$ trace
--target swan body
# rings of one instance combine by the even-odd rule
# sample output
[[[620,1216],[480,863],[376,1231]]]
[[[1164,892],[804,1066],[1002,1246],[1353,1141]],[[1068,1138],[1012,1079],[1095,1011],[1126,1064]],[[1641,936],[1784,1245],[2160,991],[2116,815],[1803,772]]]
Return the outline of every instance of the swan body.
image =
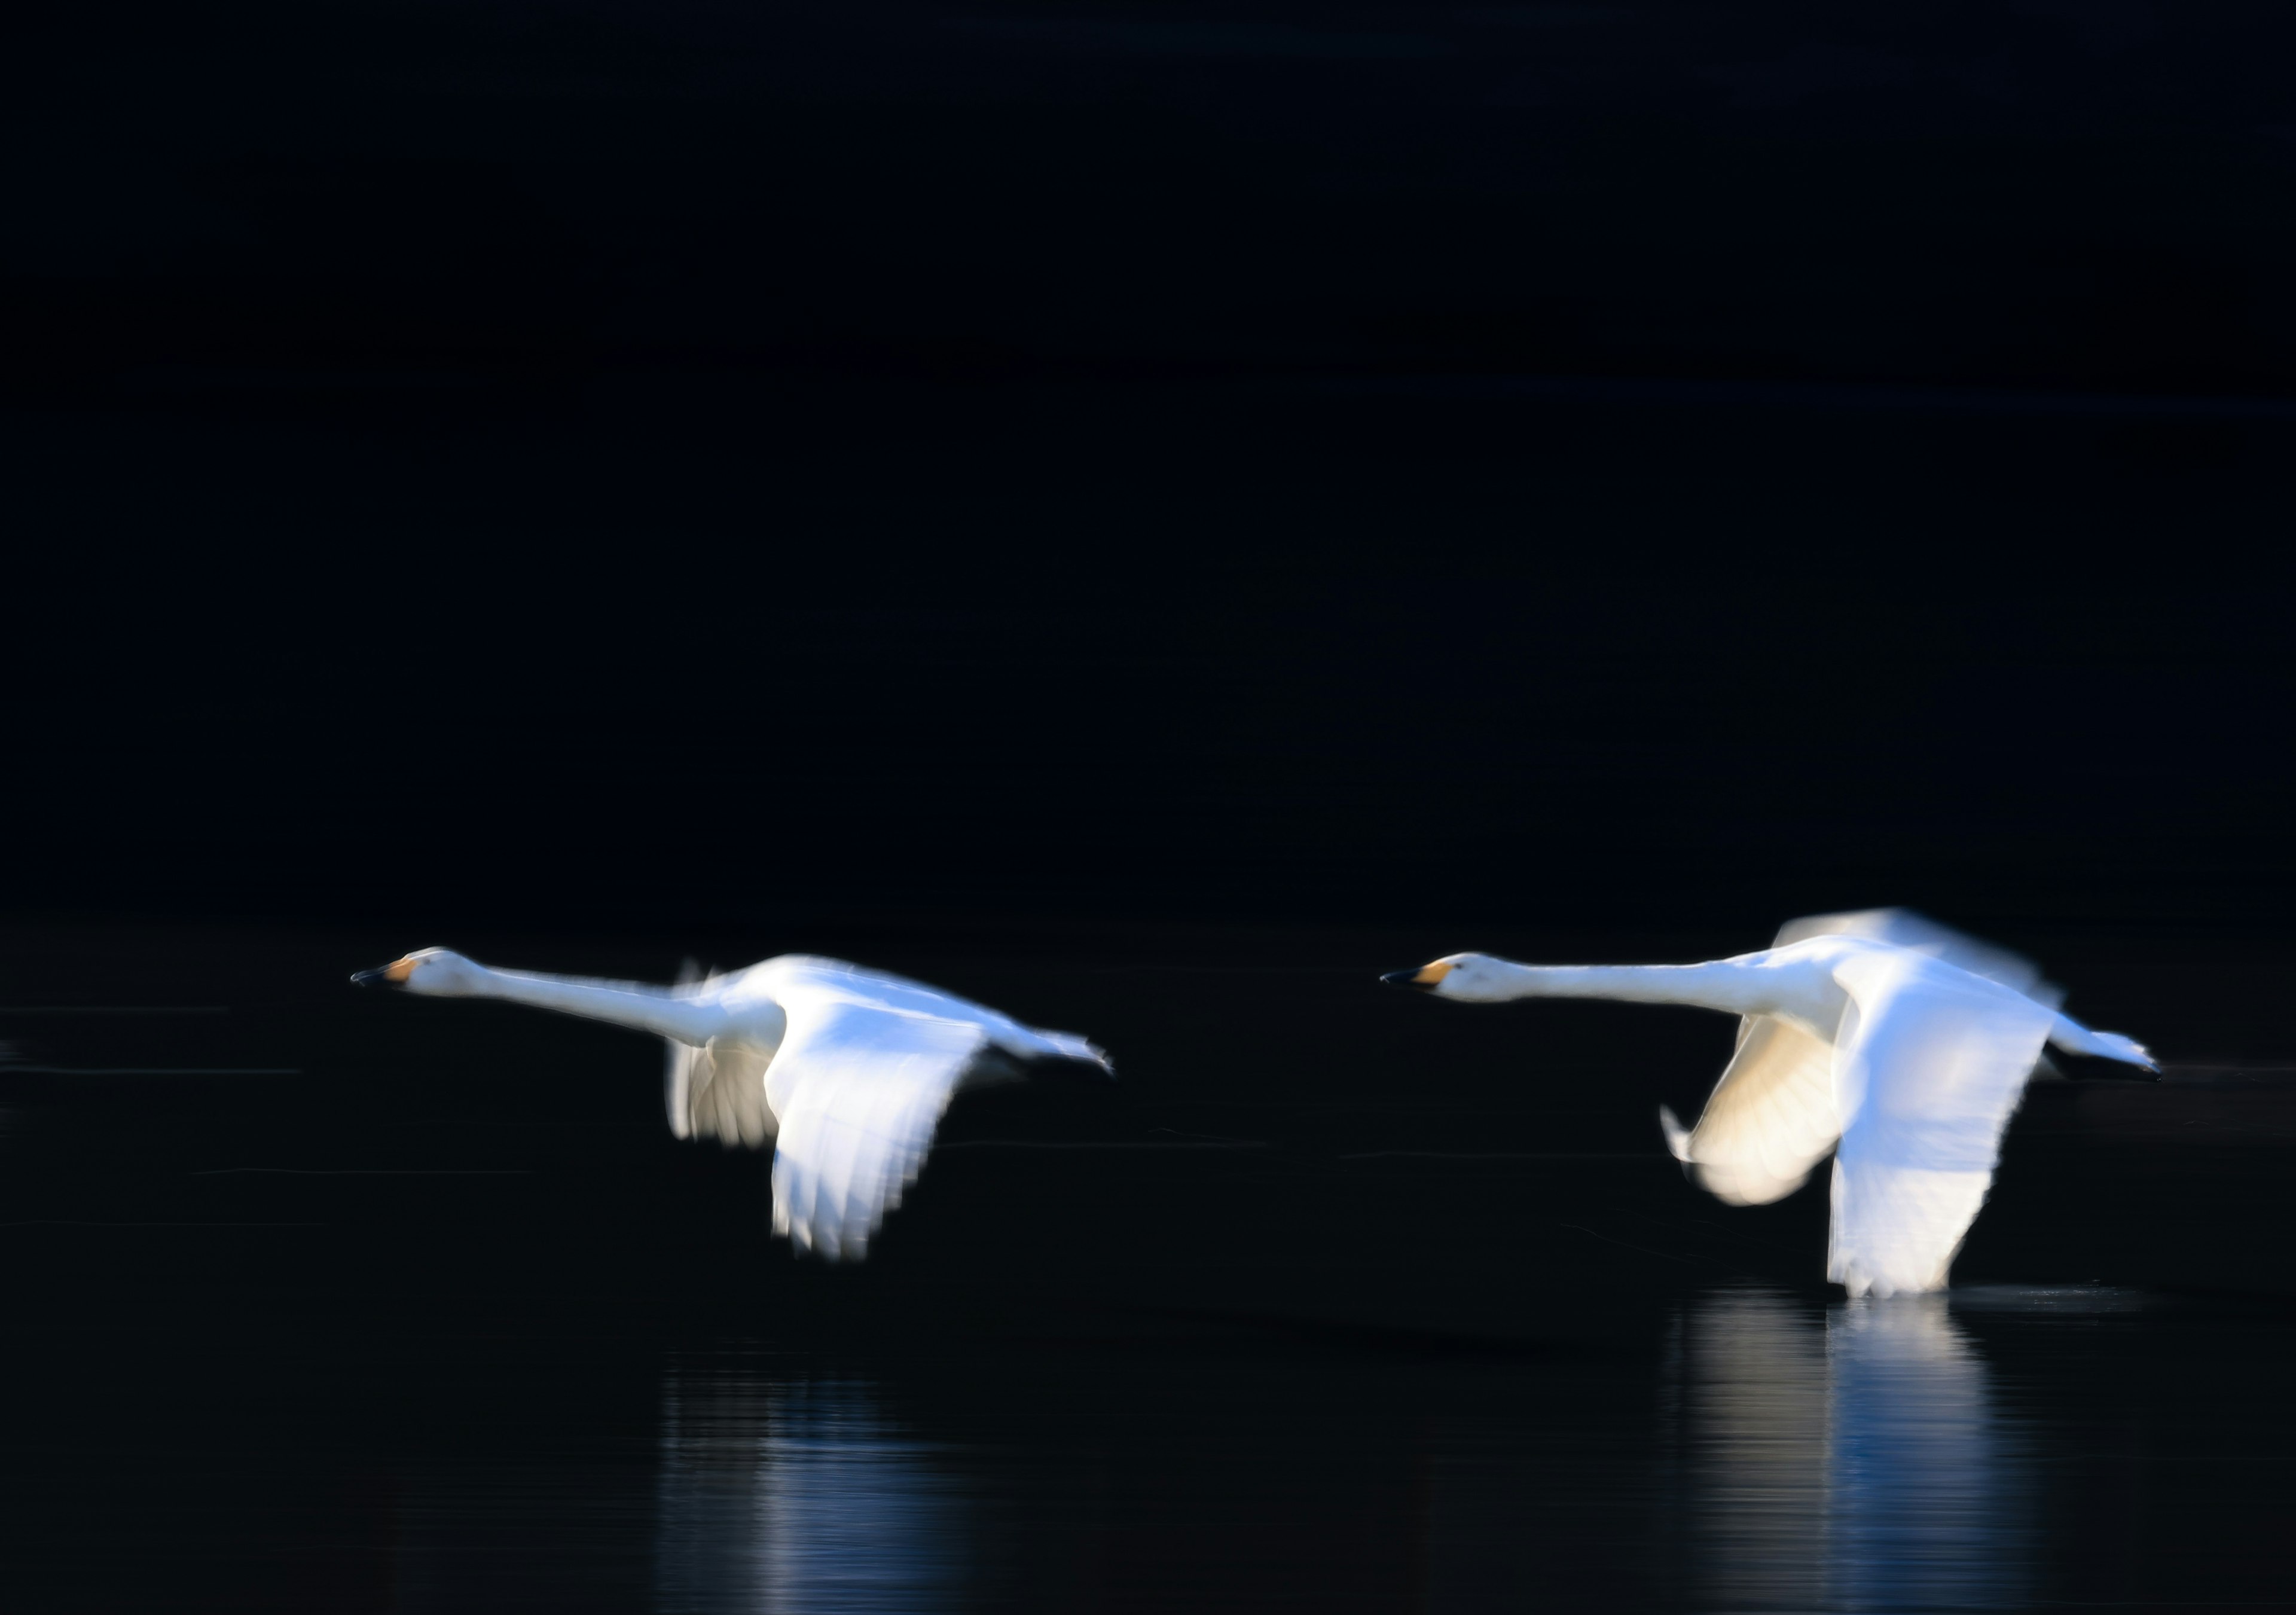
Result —
[[[742,970],[666,988],[495,970],[443,948],[427,948],[351,980],[424,996],[496,998],[623,1025],[662,1036],[670,1045],[664,1094],[670,1128],[678,1138],[716,1137],[725,1146],[773,1147],[774,1232],[832,1260],[864,1258],[869,1240],[918,1174],[940,1117],[957,1090],[1014,1078],[1028,1062],[1073,1060],[1111,1070],[1106,1055],[1079,1035],[1032,1029],[996,1011],[917,982],[829,958],[785,955]]]
[[[1768,1203],[1799,1188],[1830,1150],[1834,1154],[1827,1277],[1855,1295],[1914,1293],[1939,1289],[1988,1191],[2003,1134],[2046,1045],[2153,1069],[2149,1052],[2121,1034],[2094,1031],[2056,1011],[2060,995],[2023,960],[1901,911],[1880,910],[1790,922],[1770,949],[1705,963],[1674,966],[1535,966],[1464,953],[1382,979],[1457,1001],[1487,1003],[1550,996],[1703,1006],[1741,1017],[1736,1049],[1695,1125],[1686,1129],[1663,1107],[1659,1115],[1669,1150],[1702,1186],[1729,1204]]]

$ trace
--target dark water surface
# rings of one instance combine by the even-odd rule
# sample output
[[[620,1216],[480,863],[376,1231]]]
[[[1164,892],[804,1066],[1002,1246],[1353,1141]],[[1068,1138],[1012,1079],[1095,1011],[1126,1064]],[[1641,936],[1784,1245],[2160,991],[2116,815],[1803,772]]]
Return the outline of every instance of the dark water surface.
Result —
[[[2286,1108],[2265,1033],[2189,990],[2211,955],[2197,943],[2044,947],[2094,1019],[2144,1035],[2169,1058],[2169,1081],[2037,1084],[1949,1297],[1844,1304],[1819,1288],[1823,1197],[1733,1213],[1692,1193],[1658,1148],[1651,1109],[1695,1103],[1728,1045],[1720,1019],[1556,1004],[1481,1015],[1372,990],[1361,972],[1431,954],[1423,938],[1164,933],[969,942],[890,930],[834,945],[1108,1042],[1125,1079],[980,1094],[951,1111],[941,1152],[862,1270],[798,1262],[767,1238],[763,1162],[668,1141],[658,1116],[659,1051],[619,1032],[491,1006],[373,998],[340,984],[406,939],[48,926],[0,935],[6,1028],[0,1212],[12,1305],[0,1343],[12,1394],[0,1456],[0,1602],[15,1608],[823,1610],[2270,1607],[2296,1601],[2296,1320],[2275,1267],[2291,1221],[2276,1199]],[[636,945],[465,939],[506,964],[666,976],[676,962]],[[1485,939],[1536,956],[1693,957],[1748,939]]]
[[[1685,1296],[1642,1349],[1586,1357],[1438,1360],[1359,1349],[1183,1341],[1005,1347],[913,1338],[875,1356],[779,1349],[768,1337],[676,1345],[596,1335],[216,1335],[167,1324],[144,1334],[12,1331],[4,1578],[10,1608],[882,1610],[1159,1608],[1920,1610],[2086,1604],[2173,1608],[2287,1603],[2296,1456],[2286,1386],[2290,1324],[2103,1290],[1981,1289],[1948,1301],[1841,1304],[1752,1287]]]

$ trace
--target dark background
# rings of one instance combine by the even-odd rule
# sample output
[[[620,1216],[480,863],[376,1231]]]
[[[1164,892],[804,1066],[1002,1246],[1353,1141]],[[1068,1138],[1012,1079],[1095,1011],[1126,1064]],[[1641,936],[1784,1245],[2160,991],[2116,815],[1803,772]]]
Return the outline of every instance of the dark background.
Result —
[[[1716,925],[1759,936],[1787,913],[1897,900],[1981,927],[2272,925],[2291,898],[2284,477],[2296,418],[2296,118],[2284,7],[2107,0],[1930,5],[1052,6],[1035,4],[505,4],[62,7],[6,53],[0,386],[9,529],[8,849],[0,903],[16,911],[750,933],[856,915]]]

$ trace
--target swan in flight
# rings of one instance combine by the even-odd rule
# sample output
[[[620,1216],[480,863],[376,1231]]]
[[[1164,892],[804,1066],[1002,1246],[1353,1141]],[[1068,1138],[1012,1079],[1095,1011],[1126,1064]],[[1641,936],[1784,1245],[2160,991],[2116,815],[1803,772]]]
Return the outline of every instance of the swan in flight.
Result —
[[[2059,994],[2025,961],[1902,910],[1876,910],[1791,921],[1766,951],[1685,966],[1531,966],[1471,952],[1382,979],[1458,1002],[1488,1003],[1532,997],[1584,997],[1705,1007],[1741,1016],[1736,1048],[1695,1127],[1685,1130],[1669,1109],[1659,1113],[1669,1149],[1702,1186],[1729,1204],[1767,1204],[1796,1190],[1829,1151],[1834,1152],[1827,1277],[1857,1297],[1939,1290],[1988,1191],[2002,1135],[2046,1045],[2156,1070],[2148,1051],[2126,1036],[2091,1030],[2056,1011]]]
[[[774,1231],[831,1259],[865,1258],[869,1240],[917,1175],[940,1117],[956,1091],[1019,1078],[1030,1062],[1085,1062],[1113,1075],[1107,1055],[1079,1035],[1028,1028],[998,1012],[919,983],[827,958],[787,955],[735,971],[665,988],[491,969],[444,948],[423,948],[350,980],[425,996],[497,998],[657,1033],[670,1045],[665,1094],[670,1128],[678,1138],[717,1137],[724,1146],[764,1147],[773,1140]]]

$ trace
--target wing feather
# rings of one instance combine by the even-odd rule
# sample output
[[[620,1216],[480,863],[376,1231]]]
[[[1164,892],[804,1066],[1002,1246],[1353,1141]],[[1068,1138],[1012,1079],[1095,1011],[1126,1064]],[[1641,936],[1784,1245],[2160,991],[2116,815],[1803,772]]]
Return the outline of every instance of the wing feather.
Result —
[[[868,1241],[919,1171],[934,1130],[967,1067],[987,1043],[988,1030],[978,1023],[906,1012],[822,993],[794,992],[783,1001],[789,1021],[787,1036],[767,1074],[765,1091],[780,1128],[773,1173],[775,1227],[799,1246],[834,1259],[865,1256]]]
[[[1767,1015],[1742,1018],[1736,1052],[1713,1091],[1695,1127],[1685,1136],[1666,1113],[1669,1145],[1702,1187],[1730,1204],[1767,1204],[1793,1192],[1835,1143],[1841,1128],[1833,1092],[1833,1050],[1831,1044],[1796,1024]]]
[[[664,1101],[670,1129],[680,1139],[716,1137],[726,1147],[762,1148],[775,1135],[775,1119],[765,1095],[764,1075],[772,1053],[718,1038],[702,1047],[668,1038]],[[675,990],[684,996],[719,988],[724,978],[705,974],[689,959],[679,971]]]
[[[693,1115],[694,1094],[709,1081],[706,1053],[697,1046],[673,1038],[666,1040],[668,1053],[664,1095],[668,1121],[674,1136],[685,1140],[694,1135]],[[693,959],[685,960],[676,979],[676,989],[689,989],[703,980],[703,973]]]
[[[1857,1007],[1853,1023],[1843,1028],[1838,1090],[1844,1127],[1834,1162],[1828,1276],[1857,1295],[1917,1292],[1941,1288],[1963,1240],[1986,1199],[2003,1135],[2055,1017],[2049,1007],[2000,982],[1928,968],[1917,955],[1874,954],[1849,962],[1837,974]]]
[[[664,1099],[668,1122],[673,1135],[686,1140],[694,1136],[693,1094],[709,1081],[706,1066],[698,1073],[696,1068],[707,1060],[705,1051],[676,1039],[667,1039],[668,1058],[665,1077]]]
[[[2023,956],[1969,936],[1906,908],[1885,908],[1808,916],[1787,922],[1777,933],[1772,947],[1782,947],[1818,936],[1837,935],[1867,939],[1938,958],[1972,974],[1990,980],[2054,1008],[2062,996],[2062,989],[2044,980],[2038,967]]]
[[[705,1048],[671,1043],[668,1091],[671,1131],[679,1138],[717,1138],[726,1147],[763,1148],[775,1135],[775,1119],[767,1101],[765,1081],[770,1053],[715,1038]]]

